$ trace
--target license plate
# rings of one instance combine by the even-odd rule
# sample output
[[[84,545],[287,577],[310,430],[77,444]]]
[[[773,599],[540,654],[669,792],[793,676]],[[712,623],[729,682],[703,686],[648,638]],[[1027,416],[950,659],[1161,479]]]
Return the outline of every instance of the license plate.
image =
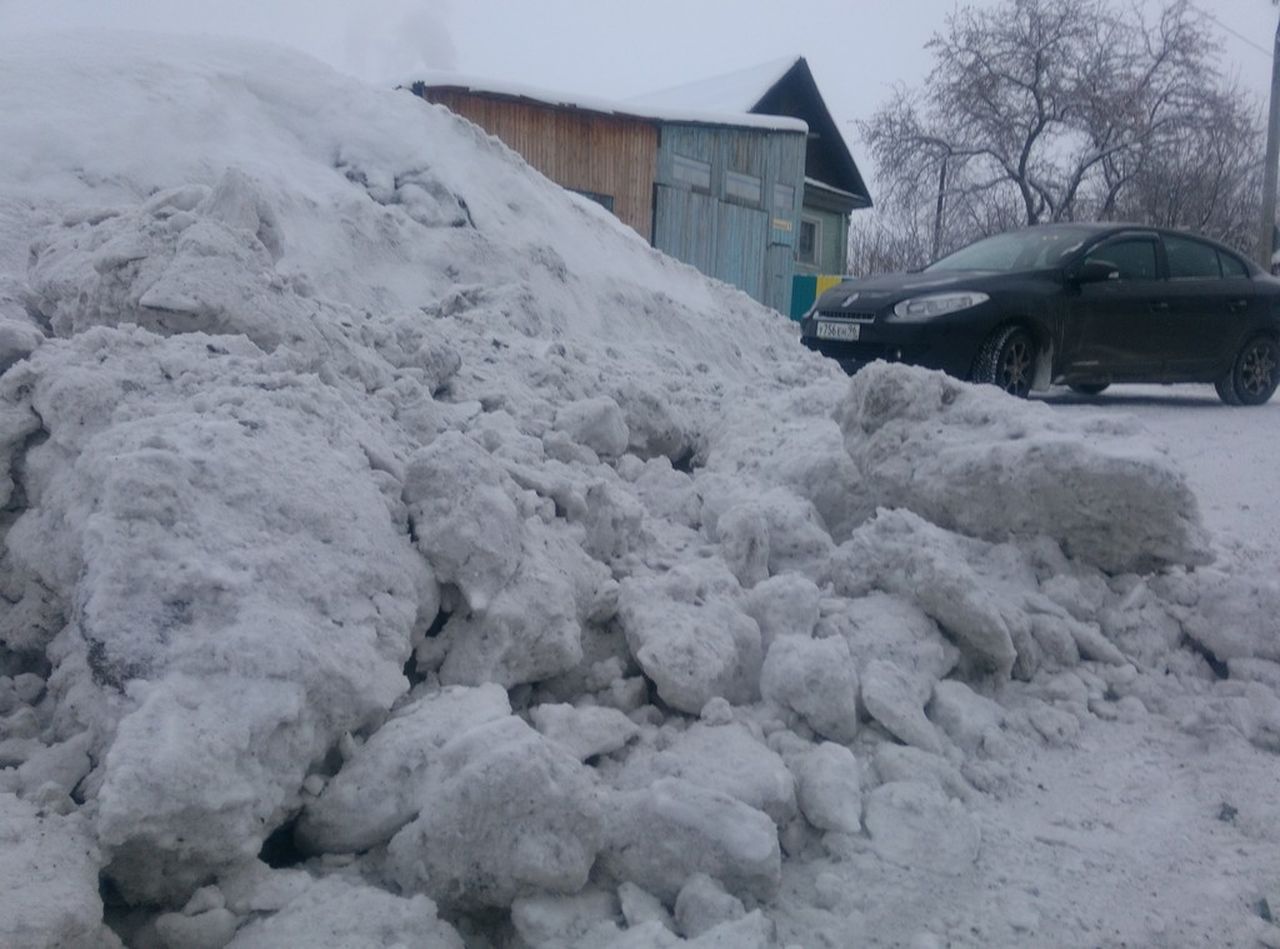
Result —
[[[818,321],[816,325],[816,338],[844,341],[855,341],[860,338],[860,324],[838,322]]]

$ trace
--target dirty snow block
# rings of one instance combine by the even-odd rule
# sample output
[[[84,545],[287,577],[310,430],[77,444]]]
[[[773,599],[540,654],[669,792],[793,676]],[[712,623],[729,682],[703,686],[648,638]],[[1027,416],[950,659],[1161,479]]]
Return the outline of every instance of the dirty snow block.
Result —
[[[717,879],[733,894],[767,900],[777,893],[781,874],[781,855],[775,823],[765,814],[732,797],[676,778],[664,778],[641,790],[616,792],[612,797],[604,847],[600,853],[600,866],[616,880],[633,882],[669,904],[676,899],[682,884],[699,871]]]
[[[957,876],[967,871],[977,859],[981,834],[979,825],[958,801],[950,800],[934,785],[921,782],[905,781],[883,784],[872,791],[866,801],[865,821],[873,849],[883,858],[898,865]]]
[[[103,923],[98,876],[100,857],[88,827],[78,815],[61,816],[43,815],[33,805],[7,793],[0,793],[0,945],[21,949],[97,949],[121,945]]]
[[[663,777],[679,778],[707,789],[727,794],[769,815],[781,826],[787,823],[796,815],[795,780],[781,757],[757,740],[745,726],[738,724],[712,725],[696,723],[660,752],[638,749],[629,756],[617,779],[620,788],[636,788],[646,786]]]
[[[1135,423],[1108,418],[1075,419],[1038,403],[1013,400],[993,387],[964,384],[941,373],[897,365],[876,364],[852,378],[847,398],[838,413],[846,447],[862,475],[861,485],[880,507],[908,508],[940,526],[994,542],[1047,534],[1070,555],[1112,573],[1151,571],[1169,564],[1200,565],[1211,559],[1196,500],[1180,471],[1145,441]]]
[[[417,546],[432,565],[440,582],[457,584],[472,609],[483,609],[512,579],[520,562],[522,547],[522,522],[514,502],[505,489],[497,461],[475,441],[457,432],[446,432],[415,454],[408,465],[403,492],[417,534]]]
[[[524,944],[533,949],[562,949],[566,947],[606,946],[617,932],[621,914],[618,897],[611,891],[589,889],[570,896],[540,895],[518,898],[511,907],[511,921]]]
[[[800,811],[809,823],[820,830],[851,834],[861,833],[862,825],[862,804],[860,767],[856,757],[847,747],[825,741],[801,756],[792,764],[797,780]]]
[[[415,816],[424,804],[423,792],[429,768],[440,758],[443,749],[449,742],[473,728],[511,715],[506,690],[494,683],[477,687],[450,686],[405,705],[364,743],[327,784],[319,797],[306,805],[298,822],[294,840],[308,853],[360,852],[386,841]]]
[[[603,457],[616,458],[626,451],[631,436],[623,413],[615,400],[605,395],[568,403],[557,409],[554,420],[554,428]]]
[[[758,625],[726,597],[712,594],[698,603],[674,599],[662,581],[629,578],[621,584],[617,611],[628,645],[644,673],[654,683],[662,700],[677,710],[696,716],[711,698],[722,697],[734,704],[748,704],[758,696],[762,652]]]
[[[644,460],[664,455],[674,464],[686,464],[693,452],[693,440],[688,430],[688,423],[673,406],[667,392],[658,389],[646,387],[630,379],[614,391],[615,401],[622,410],[629,434],[627,449]]]
[[[326,877],[312,882],[274,914],[252,920],[240,929],[226,949],[278,949],[283,946],[341,946],[347,949],[383,949],[390,946],[420,946],[426,949],[463,949],[463,940],[449,924],[439,919],[434,902],[422,895],[403,898],[344,877]]]
[[[774,640],[763,665],[761,676],[761,693],[765,699],[800,716],[818,735],[845,744],[855,739],[858,728],[858,677],[846,640],[837,636],[821,639],[813,639],[797,636],[783,636]]]
[[[591,773],[565,750],[545,739],[520,719],[510,717],[471,729],[443,748],[438,767],[431,768],[421,793],[424,805],[417,819],[403,828],[388,845],[387,872],[403,892],[425,891],[431,898],[458,908],[507,907],[518,897],[540,892],[573,893],[584,887],[601,839],[601,814]]]

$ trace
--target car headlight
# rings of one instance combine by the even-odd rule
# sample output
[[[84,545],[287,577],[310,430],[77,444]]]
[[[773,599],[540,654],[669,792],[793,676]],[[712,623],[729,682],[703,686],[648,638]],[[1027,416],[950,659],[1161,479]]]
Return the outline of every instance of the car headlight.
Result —
[[[990,297],[984,293],[971,291],[934,294],[910,298],[899,302],[894,308],[894,315],[901,320],[923,320],[939,315],[971,308],[987,301]]]

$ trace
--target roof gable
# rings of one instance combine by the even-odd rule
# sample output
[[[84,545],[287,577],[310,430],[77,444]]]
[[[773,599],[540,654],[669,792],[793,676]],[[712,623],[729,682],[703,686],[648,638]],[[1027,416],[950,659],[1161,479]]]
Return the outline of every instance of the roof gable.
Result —
[[[806,175],[853,196],[855,207],[869,207],[872,202],[866,184],[838,127],[825,104],[808,64],[803,57],[793,56],[633,98],[635,105],[658,108],[713,109],[719,111],[740,111],[758,115],[785,115],[801,119],[809,126],[806,160]]]

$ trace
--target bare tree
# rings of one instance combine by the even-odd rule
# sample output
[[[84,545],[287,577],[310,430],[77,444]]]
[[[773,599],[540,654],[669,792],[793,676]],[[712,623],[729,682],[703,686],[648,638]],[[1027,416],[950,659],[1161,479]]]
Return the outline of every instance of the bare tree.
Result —
[[[1246,204],[1259,141],[1255,105],[1225,83],[1213,64],[1219,43],[1188,0],[1173,0],[1153,22],[1144,21],[1140,6],[1122,9],[1106,0],[1006,0],[993,8],[960,8],[930,42],[935,64],[923,90],[900,89],[861,129],[882,174],[880,228],[913,233],[928,227],[931,257],[993,231],[1040,222],[1134,217],[1154,223],[1190,226],[1235,239],[1241,204]],[[1176,199],[1161,193],[1161,183],[1178,182]],[[851,257],[854,272],[867,272],[863,261]]]

